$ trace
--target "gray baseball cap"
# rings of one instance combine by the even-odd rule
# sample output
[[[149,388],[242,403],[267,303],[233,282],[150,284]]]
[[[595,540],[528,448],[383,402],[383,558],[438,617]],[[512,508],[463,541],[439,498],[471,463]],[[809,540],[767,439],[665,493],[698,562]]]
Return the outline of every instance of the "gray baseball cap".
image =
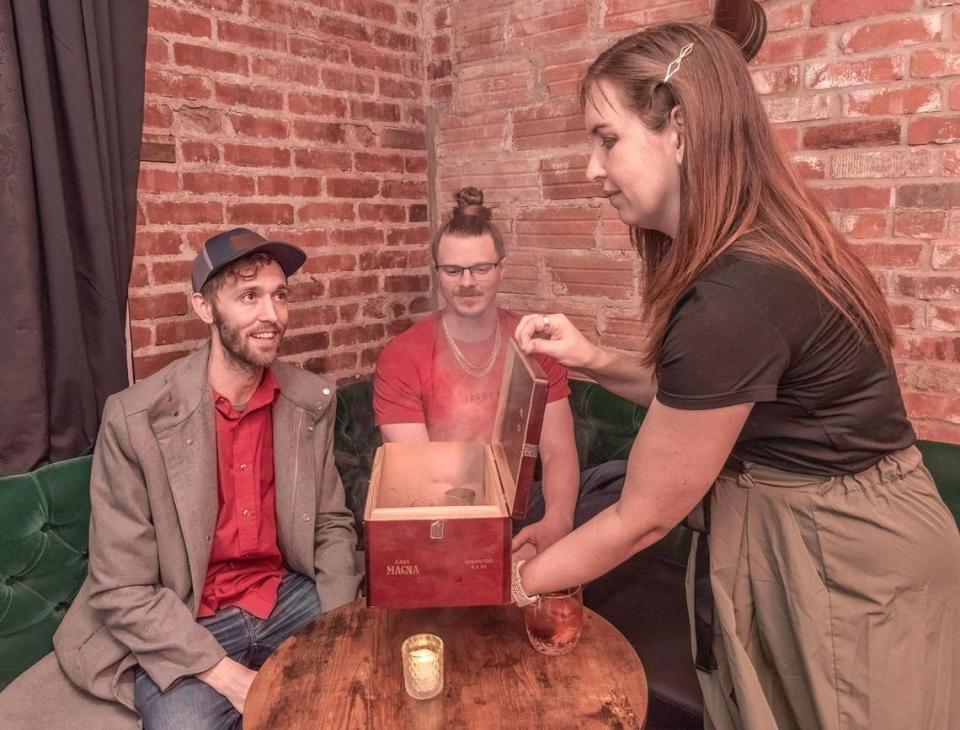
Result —
[[[238,228],[210,237],[200,249],[194,263],[192,275],[193,290],[199,292],[208,280],[233,261],[260,252],[266,253],[278,262],[285,274],[289,276],[296,272],[306,260],[305,252],[292,244],[276,241],[270,241],[258,234],[246,228]]]

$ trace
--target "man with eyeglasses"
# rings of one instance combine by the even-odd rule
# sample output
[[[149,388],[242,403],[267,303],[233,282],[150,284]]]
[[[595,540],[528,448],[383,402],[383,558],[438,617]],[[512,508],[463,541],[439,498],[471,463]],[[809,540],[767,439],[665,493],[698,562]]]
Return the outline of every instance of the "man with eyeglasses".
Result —
[[[424,318],[387,344],[379,358],[374,383],[374,409],[384,442],[453,441],[491,441],[507,343],[519,321],[519,315],[496,306],[506,257],[501,233],[489,220],[490,210],[482,205],[482,193],[472,187],[459,190],[453,216],[434,236],[431,247],[443,309]],[[526,526],[515,535],[513,547],[523,559],[557,541],[573,528],[580,478],[566,370],[549,357],[536,356],[549,379],[548,400],[540,440],[543,488],[534,492]]]

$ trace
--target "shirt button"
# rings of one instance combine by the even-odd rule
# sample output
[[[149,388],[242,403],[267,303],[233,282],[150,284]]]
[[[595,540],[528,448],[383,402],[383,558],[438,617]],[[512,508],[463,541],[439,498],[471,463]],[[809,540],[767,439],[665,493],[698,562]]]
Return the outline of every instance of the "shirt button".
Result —
[[[314,430],[314,426],[309,426],[307,430],[310,432],[313,432]]]
[[[246,464],[241,464],[240,467],[241,470],[246,470],[247,466]]]
[[[192,438],[188,438],[186,441],[187,446],[188,445],[192,445],[193,444],[193,440]]]
[[[302,516],[303,521],[308,522],[312,519],[311,518],[310,514],[306,513],[305,512]]]
[[[206,542],[210,542],[211,539],[211,535],[210,534],[206,534],[204,538]]]
[[[241,513],[243,517],[244,516],[248,516],[250,514],[250,510],[248,509],[243,509]]]
[[[328,396],[329,396],[331,391],[330,390],[328,387],[324,387],[322,390],[323,395]]]

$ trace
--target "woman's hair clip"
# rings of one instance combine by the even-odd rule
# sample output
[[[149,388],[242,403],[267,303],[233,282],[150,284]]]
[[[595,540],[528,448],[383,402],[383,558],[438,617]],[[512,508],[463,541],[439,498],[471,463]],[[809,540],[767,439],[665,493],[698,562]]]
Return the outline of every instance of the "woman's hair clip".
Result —
[[[691,42],[681,48],[679,54],[668,66],[662,82],[664,83],[668,82],[679,70],[683,59],[691,53],[693,49],[694,43]]]

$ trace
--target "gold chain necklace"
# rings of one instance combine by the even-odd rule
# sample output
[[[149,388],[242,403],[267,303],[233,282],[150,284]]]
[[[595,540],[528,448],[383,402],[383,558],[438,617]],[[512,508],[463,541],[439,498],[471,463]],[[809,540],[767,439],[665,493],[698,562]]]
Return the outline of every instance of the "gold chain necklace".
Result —
[[[498,315],[493,351],[489,362],[483,367],[474,365],[468,361],[456,343],[449,331],[446,322],[444,311],[440,318],[442,331],[458,365],[467,374],[477,379],[485,377],[491,372],[498,358],[502,341],[502,333],[500,320]]]

